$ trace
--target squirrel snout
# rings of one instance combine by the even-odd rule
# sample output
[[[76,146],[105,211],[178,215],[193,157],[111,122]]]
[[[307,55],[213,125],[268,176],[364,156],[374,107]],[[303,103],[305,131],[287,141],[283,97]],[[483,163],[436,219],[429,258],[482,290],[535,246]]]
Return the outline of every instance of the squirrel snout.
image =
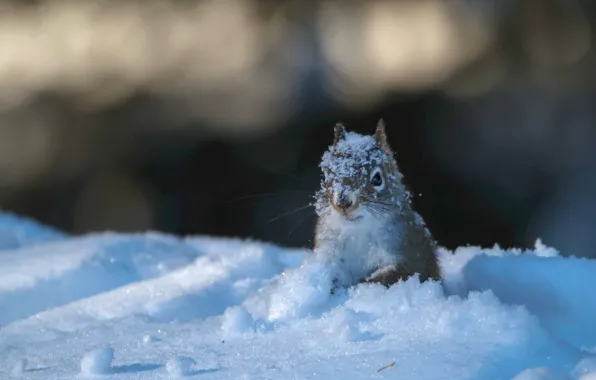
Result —
[[[339,194],[335,194],[333,198],[333,207],[339,212],[346,214],[356,207],[356,200],[354,194],[350,193],[343,193]]]
[[[340,198],[336,203],[337,206],[342,209],[345,210],[351,207],[353,203],[350,199],[346,198]]]

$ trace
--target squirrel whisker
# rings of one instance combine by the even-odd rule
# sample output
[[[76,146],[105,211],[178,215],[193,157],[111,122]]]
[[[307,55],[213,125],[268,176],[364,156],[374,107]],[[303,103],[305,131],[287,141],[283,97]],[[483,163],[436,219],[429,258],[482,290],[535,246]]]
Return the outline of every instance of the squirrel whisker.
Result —
[[[286,177],[291,178],[295,180],[302,181],[304,181],[304,178],[290,172],[285,171],[277,169],[267,168],[265,168],[265,171],[271,173],[273,173],[286,176]]]
[[[299,228],[307,219],[310,215],[310,214],[301,218],[298,223],[291,228],[287,235],[288,236],[289,236]],[[314,215],[314,209],[312,212],[313,212]]]
[[[368,199],[367,198],[366,203],[371,203],[380,205],[384,206],[388,209],[393,208],[397,208],[401,207],[399,205],[383,202],[378,201],[374,200]]]
[[[392,210],[384,206],[379,206],[373,207],[373,205],[367,204],[363,204],[363,208],[367,210],[370,214],[374,216],[378,219],[382,219],[383,215],[383,213],[391,212]]]
[[[278,195],[285,193],[306,193],[309,191],[305,190],[282,190],[284,191],[270,192],[260,193],[247,195],[232,199],[232,200],[226,202],[226,204],[229,204],[238,202],[244,200],[273,196]]]
[[[270,223],[280,219],[286,216],[288,216],[299,211],[300,211],[313,206],[311,204],[307,204],[307,205],[300,207],[288,212],[284,213],[273,218],[267,221],[266,223]]]

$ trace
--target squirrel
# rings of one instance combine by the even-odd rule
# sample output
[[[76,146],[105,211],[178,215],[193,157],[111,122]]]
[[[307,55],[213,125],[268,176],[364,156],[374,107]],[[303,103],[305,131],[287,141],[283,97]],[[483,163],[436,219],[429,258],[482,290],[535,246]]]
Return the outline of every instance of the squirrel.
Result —
[[[333,280],[334,289],[340,286],[351,286],[363,282],[379,283],[388,287],[417,273],[421,282],[431,279],[439,281],[441,277],[436,253],[437,245],[420,215],[413,210],[410,193],[402,182],[403,175],[399,170],[394,154],[387,141],[384,120],[379,119],[374,135],[361,135],[354,132],[347,132],[341,122],[335,126],[333,144],[324,154],[320,165],[323,175],[320,190],[315,194],[317,219],[314,242],[314,254],[335,265],[338,270]]]

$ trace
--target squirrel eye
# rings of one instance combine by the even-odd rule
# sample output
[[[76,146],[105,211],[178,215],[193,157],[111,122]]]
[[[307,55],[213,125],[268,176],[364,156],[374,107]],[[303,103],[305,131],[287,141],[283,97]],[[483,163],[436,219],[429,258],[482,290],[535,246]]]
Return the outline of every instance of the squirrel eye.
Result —
[[[374,175],[371,178],[371,183],[374,187],[378,187],[382,186],[383,182],[382,175],[381,177],[380,171],[376,171]]]

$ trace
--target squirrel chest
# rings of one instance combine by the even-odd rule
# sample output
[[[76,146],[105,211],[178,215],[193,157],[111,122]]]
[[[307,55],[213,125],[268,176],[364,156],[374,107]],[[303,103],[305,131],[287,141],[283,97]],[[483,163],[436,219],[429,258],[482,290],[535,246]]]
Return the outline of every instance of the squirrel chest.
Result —
[[[391,265],[397,265],[403,260],[400,251],[400,243],[402,232],[397,225],[365,217],[360,220],[347,224],[335,215],[329,215],[325,223],[325,227],[319,227],[317,239],[317,254],[330,263],[334,264],[339,271],[337,278],[340,285],[348,285],[365,280],[376,271]]]

